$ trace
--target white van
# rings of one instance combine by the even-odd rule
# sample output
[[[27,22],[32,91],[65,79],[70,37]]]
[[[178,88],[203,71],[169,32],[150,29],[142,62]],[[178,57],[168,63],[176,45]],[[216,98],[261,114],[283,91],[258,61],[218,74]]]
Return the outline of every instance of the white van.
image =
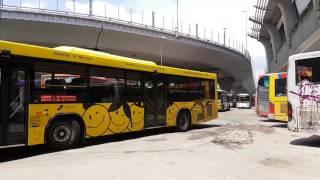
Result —
[[[316,51],[318,52],[313,52],[294,55],[289,58],[288,71],[288,99],[289,103],[288,107],[289,117],[288,129],[292,131],[306,130],[311,129],[320,129],[320,51]]]
[[[251,98],[249,94],[244,93],[242,94],[238,94],[237,97],[237,108],[245,108],[250,109],[251,107]]]

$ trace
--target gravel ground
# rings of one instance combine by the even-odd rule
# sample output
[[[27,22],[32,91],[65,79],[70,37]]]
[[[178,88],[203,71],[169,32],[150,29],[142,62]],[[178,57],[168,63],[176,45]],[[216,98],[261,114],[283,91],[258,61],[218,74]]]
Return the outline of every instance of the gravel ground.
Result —
[[[140,179],[162,179],[197,180],[210,179],[320,179],[320,172],[317,168],[320,164],[320,136],[309,133],[296,133],[288,131],[285,123],[270,121],[256,116],[253,110],[244,110],[232,109],[230,112],[219,113],[220,119],[196,127],[191,131],[184,133],[178,133],[169,128],[145,131],[138,133],[114,136],[90,141],[86,147],[72,150],[57,152],[49,152],[43,147],[13,148],[0,150],[0,180],[25,179],[39,180],[90,179]]]

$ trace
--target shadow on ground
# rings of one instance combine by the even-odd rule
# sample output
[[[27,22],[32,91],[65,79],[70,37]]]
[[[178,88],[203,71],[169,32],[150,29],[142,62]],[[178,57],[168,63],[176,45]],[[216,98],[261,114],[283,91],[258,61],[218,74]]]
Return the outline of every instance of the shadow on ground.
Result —
[[[283,123],[279,124],[273,125],[270,127],[279,128],[287,128],[287,123]]]
[[[281,121],[269,119],[264,119],[259,121],[270,123],[283,123]]]
[[[157,129],[153,129],[136,132],[121,134],[107,136],[89,139],[84,143],[83,147],[87,147],[92,146],[98,145],[106,143],[118,142],[123,141],[136,139],[144,137],[148,137],[163,134],[175,133],[176,132],[175,128],[159,128]],[[38,145],[40,146],[22,147],[17,147],[0,149],[0,163],[12,161],[42,155],[57,152],[49,149],[44,145]],[[219,127],[219,125],[218,125],[199,124],[201,125],[196,125],[191,129],[204,129],[208,128]]]
[[[290,144],[292,145],[305,146],[312,147],[316,147],[320,148],[320,136],[314,135],[312,136],[307,138],[303,138],[291,141]]]
[[[195,130],[200,129],[215,128],[220,127],[223,125],[213,124],[199,124],[197,125],[193,125],[192,129]]]

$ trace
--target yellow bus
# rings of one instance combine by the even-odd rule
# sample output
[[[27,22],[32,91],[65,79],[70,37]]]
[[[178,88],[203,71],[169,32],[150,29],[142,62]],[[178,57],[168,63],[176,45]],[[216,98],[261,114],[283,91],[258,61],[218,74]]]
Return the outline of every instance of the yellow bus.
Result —
[[[216,119],[218,115],[217,102],[217,78],[216,74],[202,72],[163,66],[159,66],[152,62],[118,56],[100,52],[71,47],[65,47],[49,48],[4,41],[0,41],[0,71],[1,75],[0,134],[0,147],[25,145],[29,146],[43,144],[58,149],[74,148],[86,139],[114,134],[138,131],[151,128],[175,126],[178,131],[186,131],[190,129],[191,125]]]
[[[281,121],[288,122],[288,108],[287,85],[287,73],[270,73],[272,74],[267,74],[260,77],[258,84],[257,93],[257,112],[260,116],[264,116],[269,118],[268,119]]]

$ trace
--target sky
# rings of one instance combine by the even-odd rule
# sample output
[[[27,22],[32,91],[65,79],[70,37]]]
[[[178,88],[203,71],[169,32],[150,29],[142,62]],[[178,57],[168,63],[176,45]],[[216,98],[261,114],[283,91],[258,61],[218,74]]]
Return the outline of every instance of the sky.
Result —
[[[253,5],[256,5],[256,0],[179,0],[179,31],[195,35],[195,24],[199,24],[199,36],[211,40],[222,42],[224,29],[226,27],[226,41],[232,45],[233,41],[240,42],[245,46],[246,36],[246,20],[248,24],[247,28],[249,33],[251,28],[252,24],[247,17],[255,15]],[[151,25],[152,19],[152,12],[155,12],[155,23],[157,27],[164,28],[172,30],[176,28],[177,0],[93,0],[93,15],[106,16],[114,18],[118,18],[129,21]],[[48,9],[73,12],[74,9],[77,13],[89,13],[88,0],[75,0],[76,3],[74,7],[72,0],[40,0],[40,5],[38,0],[3,0],[4,4],[9,5],[16,5],[20,4],[26,7],[39,7]],[[266,60],[264,46],[256,40],[248,37],[248,49],[252,58],[252,65],[255,78],[264,73],[266,66]]]

